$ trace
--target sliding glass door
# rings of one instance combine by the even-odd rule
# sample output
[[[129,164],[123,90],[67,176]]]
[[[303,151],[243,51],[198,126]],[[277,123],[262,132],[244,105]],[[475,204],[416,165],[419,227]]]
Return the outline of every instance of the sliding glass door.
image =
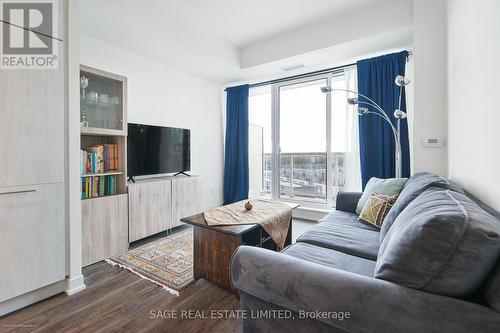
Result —
[[[287,81],[250,89],[249,107],[250,197],[262,197],[300,202],[310,206],[333,206],[338,190],[359,190],[360,179],[359,172],[359,158],[356,110],[346,102],[347,93],[337,91],[332,94],[321,93],[320,87],[329,86],[338,89],[354,89],[352,78],[356,76],[342,72]]]
[[[320,88],[327,85],[327,79],[313,80],[279,86],[279,143],[280,147],[279,156],[280,165],[279,169],[280,181],[279,197],[283,199],[288,199],[326,204],[327,200],[327,115],[327,95],[321,92]]]

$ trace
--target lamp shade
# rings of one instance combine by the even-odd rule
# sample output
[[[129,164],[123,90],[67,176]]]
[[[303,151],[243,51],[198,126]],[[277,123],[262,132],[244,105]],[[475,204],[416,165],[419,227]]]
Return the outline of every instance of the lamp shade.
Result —
[[[395,79],[395,84],[398,86],[403,86],[403,87],[408,85],[411,81],[407,78],[401,75],[397,75]]]

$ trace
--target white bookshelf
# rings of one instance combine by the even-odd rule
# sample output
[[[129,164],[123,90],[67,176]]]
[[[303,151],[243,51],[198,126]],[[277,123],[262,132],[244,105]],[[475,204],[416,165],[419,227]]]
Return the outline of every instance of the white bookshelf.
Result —
[[[81,89],[80,103],[81,121],[86,123],[81,128],[81,149],[85,150],[89,146],[105,144],[116,144],[118,153],[118,165],[116,169],[103,172],[81,174],[81,180],[90,179],[97,177],[115,176],[116,194],[82,198],[82,264],[86,266],[128,250],[128,205],[127,182],[127,97],[127,78],[119,75],[82,65],[80,69],[80,77],[85,76],[88,80],[88,85],[85,90]]]

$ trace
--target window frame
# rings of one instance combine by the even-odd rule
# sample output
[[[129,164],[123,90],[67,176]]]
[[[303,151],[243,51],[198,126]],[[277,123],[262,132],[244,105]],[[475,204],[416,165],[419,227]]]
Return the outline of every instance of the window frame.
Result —
[[[276,200],[288,202],[299,203],[305,207],[323,209],[330,209],[335,207],[334,196],[332,192],[333,186],[333,168],[332,164],[333,160],[332,147],[332,94],[325,94],[326,103],[325,104],[326,110],[325,114],[326,148],[326,187],[326,203],[320,203],[291,198],[281,197],[280,188],[280,173],[281,165],[280,156],[281,152],[280,137],[280,90],[285,87],[313,81],[324,80],[327,86],[331,86],[335,77],[344,76],[344,70],[331,72],[303,77],[297,79],[281,80],[278,82],[269,84],[271,92],[271,139],[272,143],[271,160],[271,167],[272,181],[270,194],[272,200]]]

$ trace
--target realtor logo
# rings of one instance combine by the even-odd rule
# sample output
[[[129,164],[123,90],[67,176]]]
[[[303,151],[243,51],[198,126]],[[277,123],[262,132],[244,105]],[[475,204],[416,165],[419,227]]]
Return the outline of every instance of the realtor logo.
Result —
[[[2,29],[1,36],[1,57],[0,68],[5,69],[57,69],[57,53],[59,40],[57,37],[58,32],[57,27],[57,0],[31,0],[30,2],[15,0],[0,0],[1,8],[1,25]]]

